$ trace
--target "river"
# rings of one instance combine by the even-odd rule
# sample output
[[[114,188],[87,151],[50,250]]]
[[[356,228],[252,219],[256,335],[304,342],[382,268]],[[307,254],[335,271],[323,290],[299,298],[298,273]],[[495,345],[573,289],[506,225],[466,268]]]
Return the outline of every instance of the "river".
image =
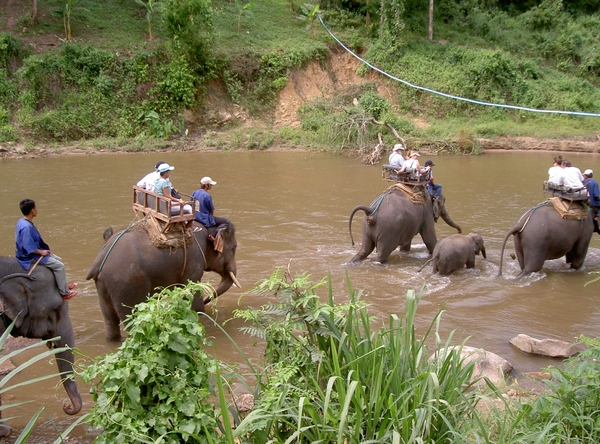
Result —
[[[306,152],[218,152],[81,155],[2,161],[0,167],[3,186],[0,203],[0,255],[14,255],[14,225],[21,215],[17,204],[25,197],[36,200],[39,212],[34,222],[53,251],[64,259],[70,281],[79,282],[79,295],[68,302],[82,364],[87,356],[103,356],[117,348],[106,341],[94,283],[83,278],[102,244],[102,233],[106,227],[124,228],[133,220],[131,186],[160,160],[175,166],[171,179],[176,188],[189,193],[199,187],[199,178],[208,175],[219,183],[211,190],[217,213],[236,223],[238,278],[244,290],[232,289],[219,298],[215,315],[220,322],[229,319],[236,308],[262,305],[269,297],[239,297],[279,266],[290,266],[293,273],[309,272],[315,282],[331,273],[336,301],[347,299],[346,272],[355,287],[363,290],[363,298],[370,306],[370,312],[383,322],[391,313],[403,314],[407,289],[424,290],[418,314],[418,328],[422,334],[437,312],[443,308],[441,331],[444,338],[454,331],[454,343],[469,338],[466,344],[487,349],[508,359],[518,373],[536,370],[561,361],[527,356],[513,349],[507,341],[521,332],[537,338],[553,338],[572,342],[579,334],[600,337],[600,309],[596,299],[600,283],[583,287],[594,276],[589,273],[600,269],[600,238],[594,234],[584,266],[578,271],[569,270],[563,259],[548,261],[540,272],[520,280],[512,279],[518,272],[518,263],[508,257],[514,250],[511,238],[507,245],[503,278],[496,277],[503,236],[526,209],[543,201],[542,182],[546,177],[554,152],[491,152],[478,156],[434,156],[436,181],[442,184],[450,216],[465,232],[476,231],[486,239],[487,261],[478,256],[475,269],[460,271],[448,277],[432,276],[430,266],[418,272],[429,256],[419,236],[414,239],[411,253],[394,252],[385,266],[375,263],[371,257],[361,264],[348,264],[360,245],[362,213],[354,217],[353,232],[357,245],[352,248],[348,231],[348,215],[357,204],[367,205],[389,185],[381,179],[381,166],[366,166],[348,157]],[[67,396],[54,379],[6,394],[4,402],[28,400],[34,401],[9,413],[23,415],[9,423],[19,430],[42,404],[47,408],[29,442],[50,442],[75,419],[63,414],[60,401]],[[208,334],[214,337],[216,356],[230,363],[243,361],[224,335],[206,322]],[[239,322],[230,322],[224,327],[248,355],[257,359],[261,349],[252,345],[255,339],[242,336]],[[569,153],[565,156],[582,170],[589,168],[600,171],[598,155]],[[19,376],[25,380],[56,370],[55,363],[47,361]],[[87,387],[78,380],[86,413],[93,405]],[[438,239],[457,232],[440,220],[436,226]],[[77,437],[86,433],[80,425],[71,435]],[[207,279],[216,284],[218,275],[208,274]]]

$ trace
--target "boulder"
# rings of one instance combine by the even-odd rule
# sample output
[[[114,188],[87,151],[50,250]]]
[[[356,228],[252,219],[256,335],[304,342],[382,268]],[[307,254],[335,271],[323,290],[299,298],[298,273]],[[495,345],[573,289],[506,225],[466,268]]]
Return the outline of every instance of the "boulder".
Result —
[[[520,334],[509,341],[510,344],[521,351],[525,353],[557,358],[567,358],[573,355],[572,345],[564,341],[553,339],[536,339],[524,334]]]
[[[463,365],[475,361],[473,373],[471,379],[471,383],[478,378],[487,378],[493,383],[497,384],[505,381],[505,377],[512,372],[513,368],[512,364],[503,358],[493,353],[480,348],[464,346],[461,351],[461,357],[463,360]],[[485,381],[480,379],[476,385],[485,385]],[[430,359],[436,358],[437,354]]]

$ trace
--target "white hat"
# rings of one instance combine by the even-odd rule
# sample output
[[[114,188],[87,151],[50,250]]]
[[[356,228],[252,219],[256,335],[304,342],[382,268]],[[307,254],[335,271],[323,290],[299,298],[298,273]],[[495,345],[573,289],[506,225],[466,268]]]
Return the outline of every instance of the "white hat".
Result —
[[[411,156],[415,156],[415,155],[419,157],[420,157],[420,154],[417,152],[413,152],[409,155]]]
[[[404,148],[402,144],[395,144],[393,148],[393,151],[402,150],[404,150]]]
[[[593,175],[593,171],[590,169],[586,169],[583,174],[588,176],[592,176]]]
[[[165,173],[163,172],[174,170],[174,166],[170,166],[170,165],[166,163],[162,163],[158,168],[158,172],[161,173]]]
[[[200,181],[201,184],[204,185],[208,184],[212,185],[216,185],[218,183],[214,181],[209,177],[207,176],[208,177],[203,177]]]

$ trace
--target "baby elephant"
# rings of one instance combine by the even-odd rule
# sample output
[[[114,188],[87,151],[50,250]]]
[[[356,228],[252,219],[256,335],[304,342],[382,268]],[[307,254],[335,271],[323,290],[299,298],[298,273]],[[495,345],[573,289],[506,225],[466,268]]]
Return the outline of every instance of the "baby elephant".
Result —
[[[467,268],[474,268],[475,264],[475,256],[481,252],[484,258],[486,258],[486,253],[482,236],[476,233],[469,233],[468,235],[456,234],[451,235],[439,241],[436,245],[433,252],[433,273],[437,272],[441,275],[448,275],[462,268],[466,265]]]

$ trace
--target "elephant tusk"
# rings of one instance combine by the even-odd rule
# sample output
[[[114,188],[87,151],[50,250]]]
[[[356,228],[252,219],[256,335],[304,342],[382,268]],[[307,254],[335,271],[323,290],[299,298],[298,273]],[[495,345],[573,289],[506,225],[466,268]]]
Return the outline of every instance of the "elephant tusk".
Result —
[[[242,289],[242,288],[236,277],[231,270],[230,272],[229,270],[229,274],[234,284],[237,288]]]

